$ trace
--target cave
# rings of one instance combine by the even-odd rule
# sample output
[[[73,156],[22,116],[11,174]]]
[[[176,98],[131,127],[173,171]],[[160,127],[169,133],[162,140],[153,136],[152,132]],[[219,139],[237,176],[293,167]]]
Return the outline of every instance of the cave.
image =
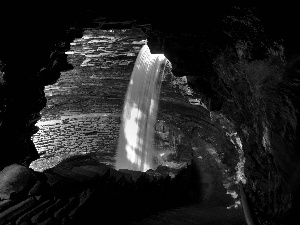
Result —
[[[300,136],[298,124],[300,101],[300,57],[299,34],[296,29],[299,18],[296,5],[239,1],[216,2],[194,4],[141,2],[137,4],[127,2],[119,3],[88,0],[80,4],[70,1],[22,2],[5,0],[0,3],[0,224],[216,224],[297,224],[297,215],[300,211],[299,179],[300,173]],[[140,50],[146,44],[153,54],[163,54],[167,59],[161,84],[157,118],[154,128],[154,145],[157,152],[156,167],[145,171],[137,171],[114,168],[123,105],[131,74]]]

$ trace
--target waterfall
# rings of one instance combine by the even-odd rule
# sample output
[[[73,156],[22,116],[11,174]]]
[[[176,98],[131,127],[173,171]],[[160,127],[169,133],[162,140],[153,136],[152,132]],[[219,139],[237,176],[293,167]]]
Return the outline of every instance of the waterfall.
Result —
[[[154,157],[155,159],[156,153],[154,146],[154,126],[155,126],[161,83],[166,62],[166,58],[161,54],[151,54],[148,46],[144,45],[141,49],[135,63],[126,95],[122,117],[122,121],[120,129],[118,146],[116,160],[116,169],[126,169],[140,171],[145,171],[156,167]]]

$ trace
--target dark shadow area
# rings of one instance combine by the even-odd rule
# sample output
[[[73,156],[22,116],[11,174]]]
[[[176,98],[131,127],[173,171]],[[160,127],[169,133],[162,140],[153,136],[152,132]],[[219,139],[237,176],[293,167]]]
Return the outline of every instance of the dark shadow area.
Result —
[[[92,196],[86,202],[82,208],[77,212],[73,220],[67,224],[97,224],[101,221],[109,221],[104,224],[128,224],[132,221],[137,221],[158,212],[192,204],[199,204],[201,201],[201,191],[200,170],[191,162],[187,167],[179,171],[175,178],[168,176],[157,178],[152,178],[146,173],[141,173],[140,177],[135,181],[121,174],[118,180],[114,176],[115,170],[111,168],[104,174],[93,182],[82,182],[78,183],[65,178],[62,172],[62,176],[66,183],[70,183],[65,186],[72,189],[67,189],[61,186],[60,188],[52,188],[52,195],[62,198],[69,196],[72,192],[74,196],[83,189],[94,189]],[[70,171],[75,167],[89,165],[101,165],[90,156],[87,155],[83,156],[73,156],[61,162],[55,168],[49,169],[43,172],[53,174],[54,170],[58,171],[62,170],[66,171]]]

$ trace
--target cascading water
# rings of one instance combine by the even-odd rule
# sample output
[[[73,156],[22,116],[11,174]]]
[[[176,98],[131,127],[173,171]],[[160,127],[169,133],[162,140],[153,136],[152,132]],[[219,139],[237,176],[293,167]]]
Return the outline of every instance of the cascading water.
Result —
[[[161,54],[151,54],[148,46],[144,45],[141,49],[135,63],[125,100],[122,118],[122,122],[120,130],[118,147],[116,159],[116,169],[126,169],[146,172],[148,169],[155,168],[155,158],[156,154],[153,143],[154,135],[154,127],[156,122],[156,118],[158,105],[158,100],[160,92],[161,82],[163,75],[166,62],[165,56]]]

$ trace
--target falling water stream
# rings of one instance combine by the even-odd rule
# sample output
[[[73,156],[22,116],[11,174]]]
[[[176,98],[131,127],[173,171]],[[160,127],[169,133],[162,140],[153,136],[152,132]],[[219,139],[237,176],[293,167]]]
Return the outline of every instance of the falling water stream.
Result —
[[[135,63],[126,95],[123,111],[122,122],[120,130],[117,154],[116,159],[116,169],[127,169],[144,172],[157,166],[155,160],[157,154],[154,148],[154,127],[156,122],[156,118],[158,105],[158,101],[160,93],[161,82],[163,75],[166,62],[166,57],[162,54],[151,54],[148,46],[144,45],[141,49]]]

